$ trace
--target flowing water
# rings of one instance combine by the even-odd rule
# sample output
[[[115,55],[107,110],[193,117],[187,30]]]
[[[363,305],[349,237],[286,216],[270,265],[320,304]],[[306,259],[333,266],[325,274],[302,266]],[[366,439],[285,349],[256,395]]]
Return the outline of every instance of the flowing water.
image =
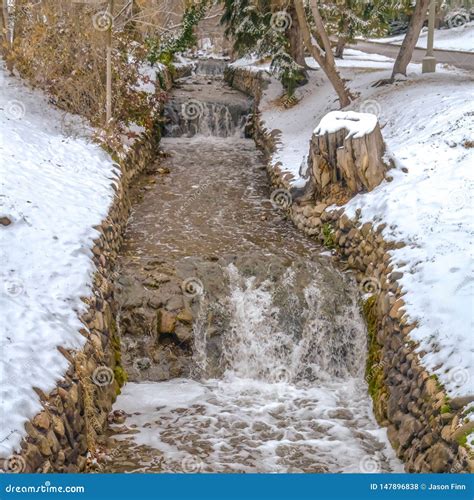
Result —
[[[160,160],[160,167],[170,174],[154,174],[134,205],[121,261],[122,272],[137,275],[158,265],[161,271],[171,268],[181,280],[194,280],[194,290],[184,300],[193,312],[192,348],[186,363],[180,363],[179,377],[166,376],[154,368],[138,371],[133,381],[126,384],[116,404],[102,470],[116,472],[359,472],[398,471],[402,469],[389,445],[385,433],[374,420],[364,377],[366,335],[357,300],[357,290],[349,276],[339,272],[322,248],[299,233],[281,211],[272,205],[263,159],[251,139],[243,137],[250,103],[246,97],[224,86],[220,72],[215,64],[198,68],[197,74],[182,81],[167,109],[169,120],[162,146],[167,155]]]

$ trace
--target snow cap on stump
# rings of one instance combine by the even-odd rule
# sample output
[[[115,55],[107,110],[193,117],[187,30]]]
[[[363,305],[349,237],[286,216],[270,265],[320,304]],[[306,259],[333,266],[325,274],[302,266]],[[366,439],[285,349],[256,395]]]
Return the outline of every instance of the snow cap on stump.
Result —
[[[315,197],[320,201],[327,201],[331,203],[344,203],[357,193],[372,190],[383,180],[387,167],[383,160],[385,149],[384,143],[376,115],[351,111],[333,111],[324,116],[320,123],[314,130],[310,145],[309,170]]]

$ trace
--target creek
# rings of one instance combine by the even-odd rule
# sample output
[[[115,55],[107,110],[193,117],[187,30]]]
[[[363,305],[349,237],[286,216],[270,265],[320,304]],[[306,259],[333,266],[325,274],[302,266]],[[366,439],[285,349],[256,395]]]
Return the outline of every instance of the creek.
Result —
[[[165,112],[168,120],[161,146],[164,153],[134,188],[132,212],[118,269],[117,288],[120,303],[119,326],[122,339],[122,356],[129,378],[113,408],[105,458],[99,469],[106,472],[386,472],[403,470],[385,435],[374,419],[364,376],[367,345],[365,324],[360,314],[358,289],[350,277],[335,266],[328,252],[299,232],[275,203],[265,169],[265,159],[245,132],[251,107],[250,99],[225,85],[219,63],[200,64],[192,75],[179,81]]]

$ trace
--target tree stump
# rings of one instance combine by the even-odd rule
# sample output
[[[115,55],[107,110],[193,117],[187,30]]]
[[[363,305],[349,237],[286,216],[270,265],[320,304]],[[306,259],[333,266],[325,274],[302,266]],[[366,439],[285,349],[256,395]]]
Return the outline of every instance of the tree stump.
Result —
[[[375,115],[364,113],[336,111],[327,114],[313,133],[310,145],[309,166],[309,173],[315,198],[319,200],[328,199],[332,202],[345,202],[357,193],[372,190],[383,180],[387,167],[383,160],[385,147],[378,121]]]

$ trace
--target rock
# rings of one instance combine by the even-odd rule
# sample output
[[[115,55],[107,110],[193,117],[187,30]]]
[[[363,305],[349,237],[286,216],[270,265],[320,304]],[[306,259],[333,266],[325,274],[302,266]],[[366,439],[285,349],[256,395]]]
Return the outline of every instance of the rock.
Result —
[[[304,217],[307,218],[311,217],[311,216],[313,212],[313,207],[310,205],[308,205],[304,207],[303,212]]]
[[[42,430],[48,430],[51,424],[51,420],[49,416],[46,412],[47,411],[42,411],[34,417],[33,421],[33,425]]]
[[[65,431],[64,424],[61,418],[56,416],[53,416],[53,429],[56,434],[60,437],[62,437],[65,435]]]
[[[166,302],[165,306],[168,311],[175,311],[181,309],[184,305],[184,303],[182,295],[172,295]]]
[[[405,416],[402,421],[402,423],[398,435],[398,439],[402,447],[408,446],[411,441],[417,433],[421,430],[422,426],[419,421],[418,421],[413,417],[409,416]]]
[[[402,278],[404,273],[402,272],[392,272],[390,276],[390,278],[392,281],[396,281]]]
[[[27,421],[24,426],[26,431],[29,436],[35,440],[39,439],[39,438],[41,434],[31,422],[32,421]]]
[[[51,447],[47,438],[48,437],[42,436],[39,441],[37,445],[39,450],[43,456],[50,456],[52,453]]]
[[[322,214],[324,212],[328,205],[325,203],[319,203],[314,207],[313,212],[312,212],[314,216],[318,216]]]
[[[363,224],[360,230],[361,233],[363,238],[367,238],[368,235],[372,228],[372,224],[369,222],[367,222]]]
[[[25,451],[23,454],[25,458],[27,466],[27,470],[24,472],[31,472],[36,470],[43,462],[43,457],[39,451],[37,446],[31,443],[28,443]]]
[[[448,472],[450,468],[450,464],[453,459],[453,454],[449,447],[445,443],[439,442],[432,446],[429,450],[426,455],[426,460],[428,463],[432,472],[437,473]]]
[[[5,226],[9,226],[12,222],[8,217],[4,216],[0,217],[0,225]]]
[[[176,321],[176,315],[164,309],[159,309],[157,315],[157,329],[159,334],[166,333],[172,333],[175,331]]]
[[[470,421],[457,429],[452,433],[452,439],[456,441],[460,440],[462,437],[471,433],[474,431],[474,421]]]
[[[57,464],[59,465],[63,465],[65,461],[65,454],[63,450],[60,450],[57,455]]]
[[[395,302],[390,310],[389,315],[392,319],[399,319],[403,316],[404,312],[402,308],[405,304],[402,298],[398,298]]]
[[[314,228],[316,228],[322,225],[322,222],[320,218],[318,217],[312,217],[310,220],[310,225]]]
[[[437,382],[436,380],[432,378],[428,378],[425,383],[424,389],[426,393],[430,396],[434,396],[438,391],[438,387]]]
[[[469,395],[471,396],[457,397],[452,399],[449,403],[451,408],[454,410],[462,409],[463,408],[470,403],[474,401],[474,395]]]
[[[192,340],[193,336],[192,328],[190,326],[182,324],[178,324],[175,329],[175,333],[178,338],[180,342],[188,342]]]
[[[179,312],[176,319],[182,323],[189,325],[192,324],[193,318],[192,312],[188,309],[183,309],[183,310]]]

